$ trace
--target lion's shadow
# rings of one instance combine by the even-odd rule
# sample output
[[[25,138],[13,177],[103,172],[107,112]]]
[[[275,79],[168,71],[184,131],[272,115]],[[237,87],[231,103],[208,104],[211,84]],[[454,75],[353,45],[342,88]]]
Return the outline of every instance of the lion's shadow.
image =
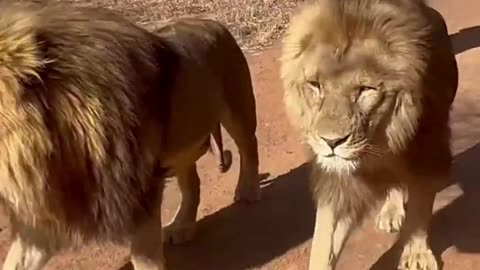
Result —
[[[462,29],[459,32],[451,34],[450,36],[455,54],[459,54],[473,48],[480,47],[480,26],[475,26]]]
[[[186,270],[200,269],[217,270],[242,270],[262,265],[283,254],[292,248],[309,240],[312,236],[314,223],[314,213],[313,206],[308,189],[308,166],[304,164],[293,170],[276,178],[263,188],[263,200],[258,204],[247,206],[233,204],[198,221],[198,230],[195,240],[186,246],[170,247],[166,249],[168,263],[171,269]],[[453,178],[463,190],[463,194],[435,213],[432,223],[431,243],[435,253],[440,254],[448,248],[454,245],[460,252],[473,253],[480,253],[480,218],[478,207],[480,203],[480,182],[476,181],[480,176],[480,171],[477,167],[480,162],[480,143],[456,156],[453,169]],[[398,248],[395,244],[390,250],[383,254],[377,262],[372,266],[370,270],[386,270],[395,269],[398,261]],[[444,192],[439,196],[448,196],[448,190]],[[121,270],[132,269],[125,267]]]
[[[169,246],[165,249],[169,269],[184,270],[202,269],[211,270],[239,270],[261,265],[283,254],[290,249],[301,244],[310,239],[313,231],[314,217],[313,203],[308,188],[308,165],[304,164],[273,180],[263,182],[262,194],[263,198],[260,202],[250,205],[233,204],[199,220],[195,239],[188,244],[180,246]],[[127,264],[120,270],[132,270],[131,264]]]
[[[308,188],[308,172],[307,165],[303,165],[266,183],[262,190],[262,201],[254,205],[232,205],[199,220],[197,237],[191,245],[172,248],[166,253],[172,269],[187,270],[199,269],[218,270],[237,270],[246,269],[263,264],[284,253],[290,249],[308,240],[313,230],[313,205]]]

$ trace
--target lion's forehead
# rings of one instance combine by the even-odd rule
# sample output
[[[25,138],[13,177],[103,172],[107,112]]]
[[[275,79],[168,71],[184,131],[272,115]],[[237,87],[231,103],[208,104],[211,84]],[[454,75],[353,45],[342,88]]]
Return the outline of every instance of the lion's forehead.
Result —
[[[320,80],[325,83],[329,83],[335,85],[357,82],[364,80],[368,81],[372,80],[377,81],[385,77],[386,74],[394,75],[398,72],[392,66],[393,59],[386,57],[385,54],[374,54],[375,50],[353,49],[340,58],[333,55],[323,53],[317,54],[306,54],[301,65],[304,71],[305,77],[309,79],[314,78]]]

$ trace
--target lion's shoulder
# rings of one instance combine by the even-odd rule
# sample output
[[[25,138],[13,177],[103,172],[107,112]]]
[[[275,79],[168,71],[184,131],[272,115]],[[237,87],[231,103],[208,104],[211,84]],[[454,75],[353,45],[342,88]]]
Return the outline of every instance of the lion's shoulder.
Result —
[[[212,58],[224,58],[228,53],[238,49],[238,45],[234,37],[224,24],[218,21],[207,18],[179,18],[163,25],[163,26],[152,31],[174,51],[184,57],[191,58],[207,57]],[[232,58],[233,64],[236,60]]]

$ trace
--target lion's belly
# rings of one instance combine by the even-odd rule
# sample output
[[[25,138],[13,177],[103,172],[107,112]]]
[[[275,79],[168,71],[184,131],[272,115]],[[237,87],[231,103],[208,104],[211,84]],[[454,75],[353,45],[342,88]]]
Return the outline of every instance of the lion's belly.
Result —
[[[175,175],[174,168],[179,168],[190,165],[196,162],[201,156],[205,154],[208,149],[208,144],[209,134],[207,134],[199,140],[195,140],[185,145],[170,146],[165,158],[162,163],[163,167],[172,168],[173,171],[169,171],[168,176],[170,177]]]
[[[172,125],[168,136],[165,142],[166,146],[166,152],[163,156],[162,165],[171,168],[178,168],[190,165],[196,162],[201,156],[205,154],[208,149],[209,143],[209,137],[214,127],[218,122],[217,117],[209,113],[205,113],[204,115],[200,112],[198,113],[203,116],[193,122],[191,122],[185,119],[176,122]]]

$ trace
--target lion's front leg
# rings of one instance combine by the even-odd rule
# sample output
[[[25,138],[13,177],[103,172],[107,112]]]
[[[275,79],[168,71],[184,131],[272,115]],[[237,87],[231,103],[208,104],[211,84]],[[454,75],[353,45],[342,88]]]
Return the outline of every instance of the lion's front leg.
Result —
[[[198,208],[200,201],[200,181],[195,164],[184,167],[186,168],[176,168],[177,177],[179,188],[181,192],[182,200],[172,221],[163,229],[164,237],[164,242],[175,244],[179,244],[190,241],[193,237],[195,232],[196,219]]]
[[[344,245],[345,241],[351,230],[352,224],[352,220],[348,218],[337,220],[333,205],[324,205],[322,204],[317,206],[316,217],[316,221],[311,250],[310,255],[309,270],[331,270],[335,269],[335,265],[339,255]]]
[[[55,240],[48,237],[41,230],[24,227],[17,231],[18,228],[14,228],[13,236],[13,240],[3,265],[3,270],[42,270],[52,255],[54,254],[55,250],[52,245]]]
[[[337,225],[336,223],[333,239],[333,263],[334,265],[338,261],[339,257],[340,254],[343,249],[345,242],[349,235],[352,229],[353,225],[353,219],[351,218],[343,218],[338,220]]]
[[[438,270],[438,265],[436,259],[428,243],[428,231],[430,223],[432,217],[433,205],[436,193],[435,188],[416,185],[411,185],[408,187],[410,195],[407,203],[405,223],[401,231],[400,241],[403,245],[403,249],[398,268],[402,270]]]
[[[377,215],[375,220],[377,229],[386,232],[390,233],[399,232],[405,219],[405,215],[404,204],[406,200],[408,189],[405,187],[395,187],[390,189],[389,190],[385,202]]]
[[[333,250],[333,239],[334,231],[336,220],[335,221],[334,208],[330,205],[317,205],[315,226],[310,255],[309,270],[332,270],[333,268],[332,264]]]

